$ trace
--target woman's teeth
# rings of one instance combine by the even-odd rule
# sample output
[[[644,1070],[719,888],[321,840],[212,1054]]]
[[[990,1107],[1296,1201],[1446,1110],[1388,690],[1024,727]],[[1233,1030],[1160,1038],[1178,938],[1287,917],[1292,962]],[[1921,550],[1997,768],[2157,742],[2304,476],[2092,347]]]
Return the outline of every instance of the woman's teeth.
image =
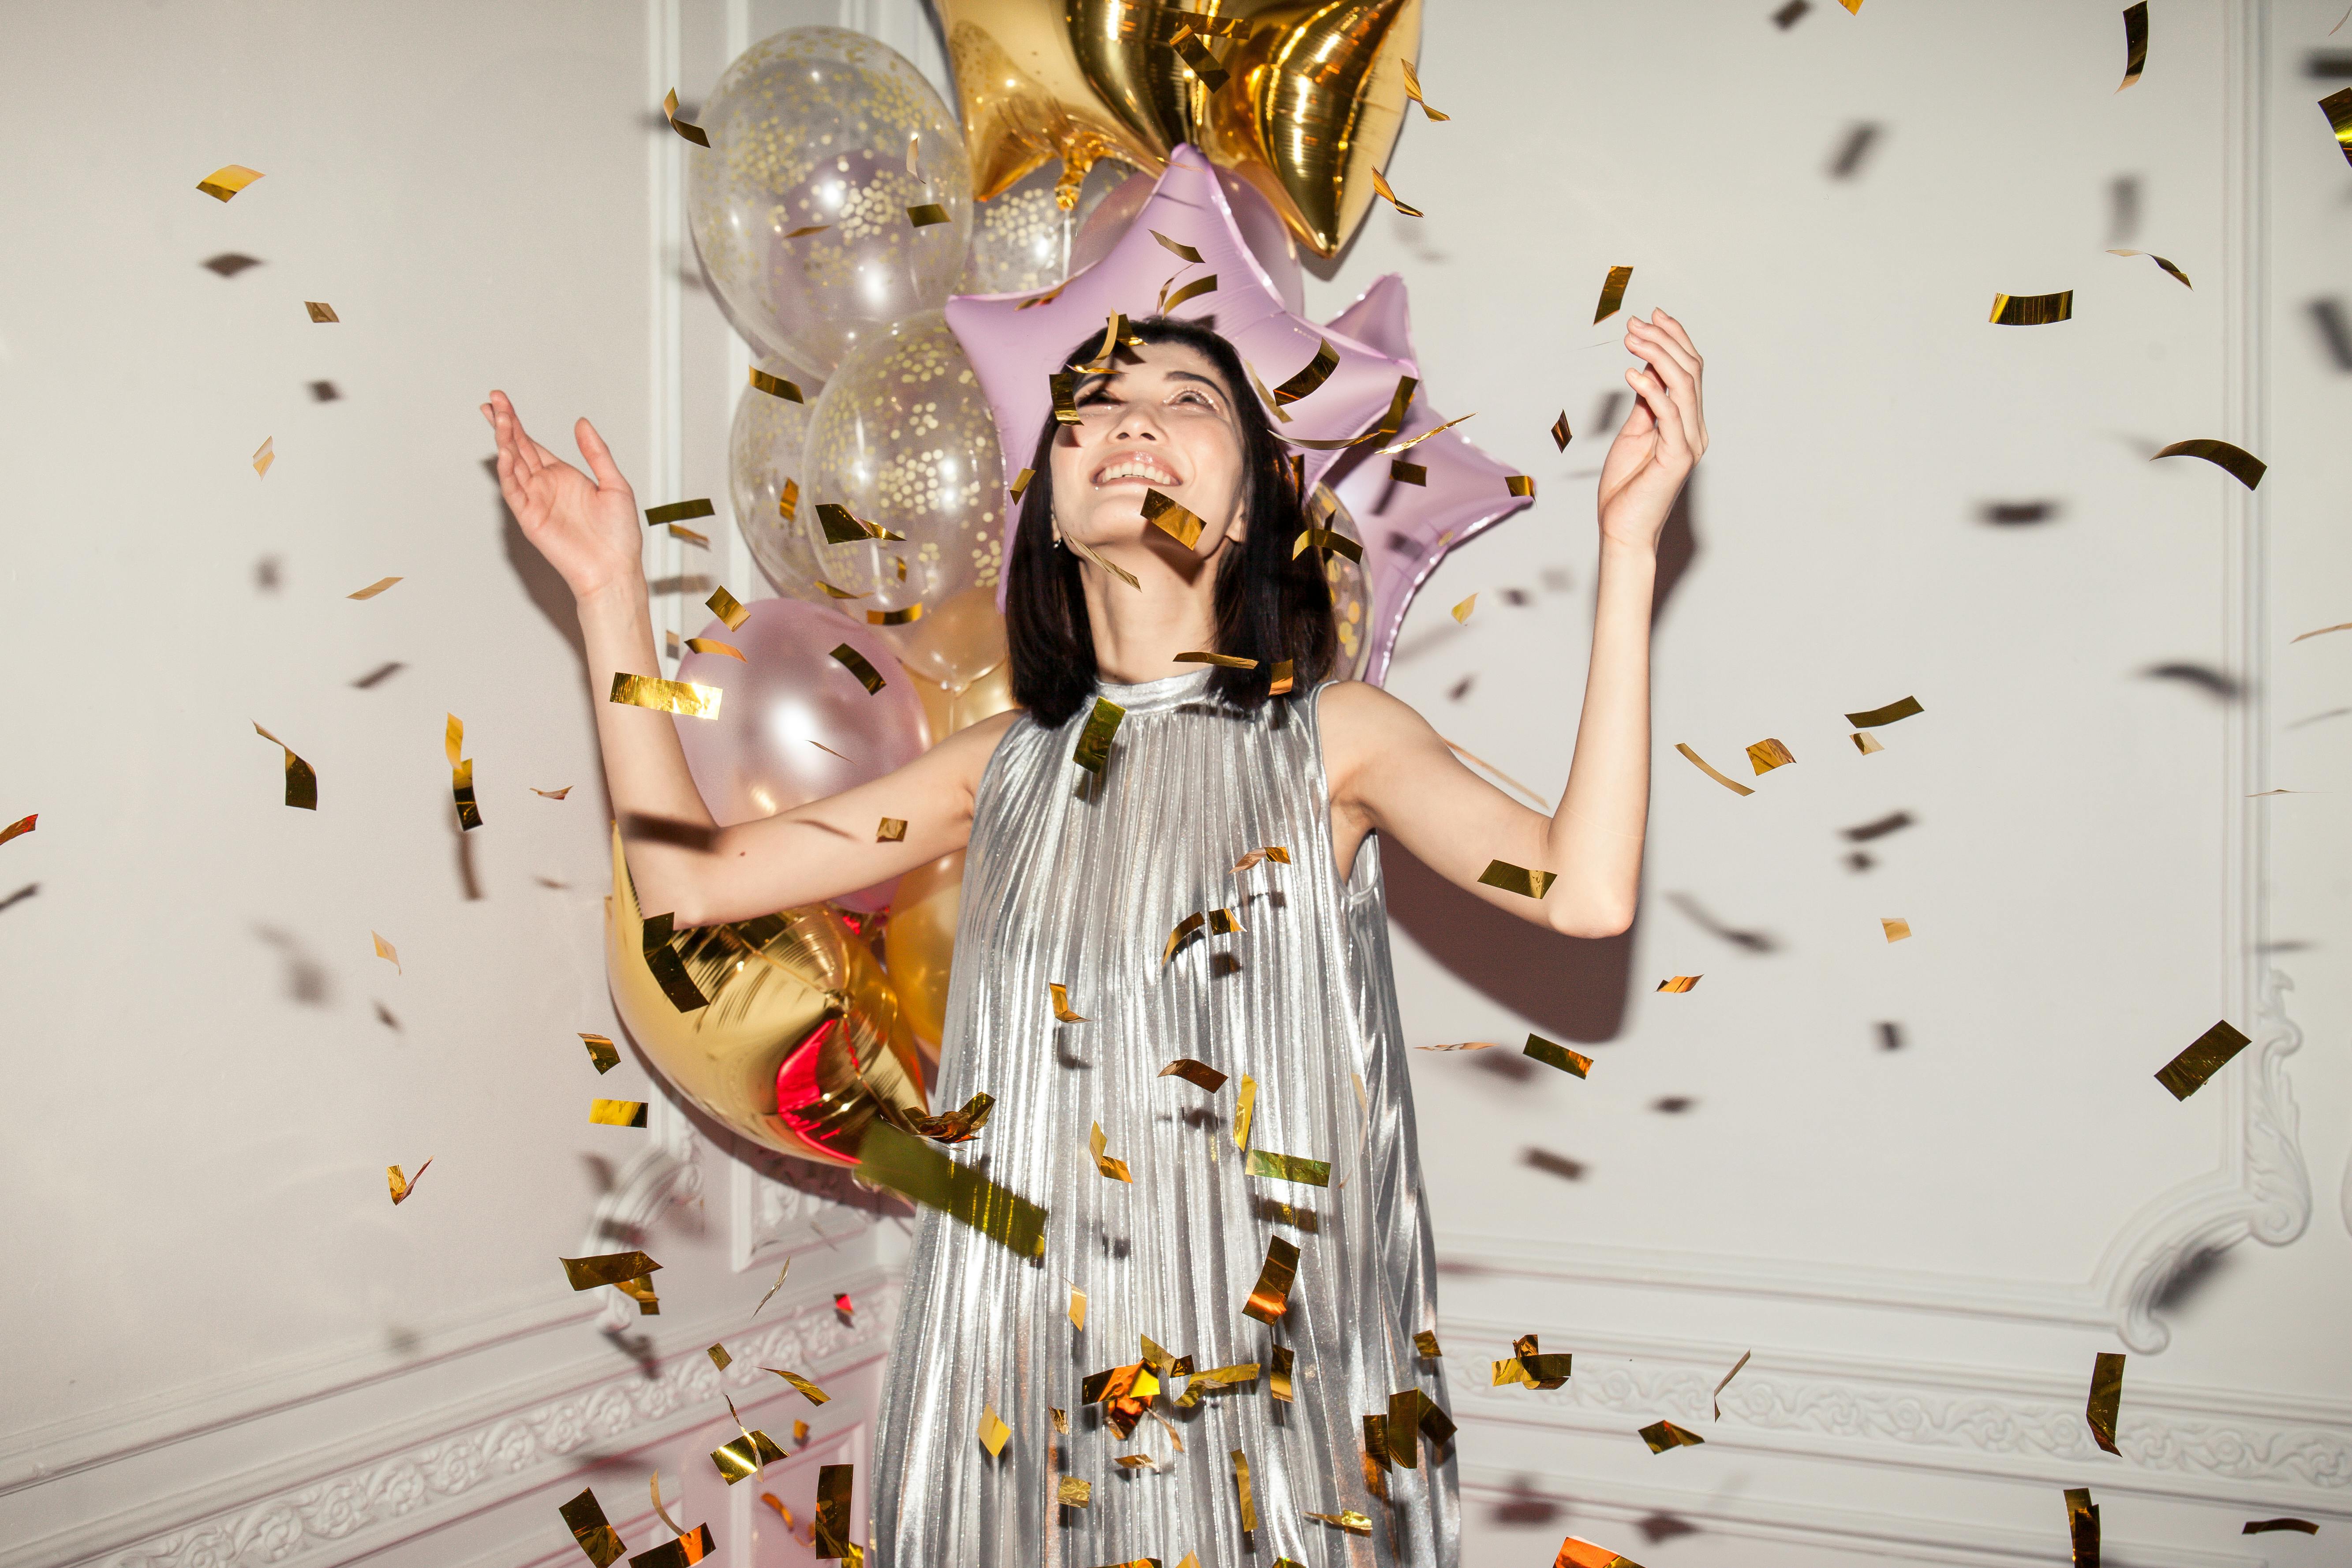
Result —
[[[1124,478],[1139,478],[1155,482],[1172,484],[1177,482],[1174,476],[1160,464],[1144,460],[1128,459],[1109,465],[1097,476],[1097,484]]]

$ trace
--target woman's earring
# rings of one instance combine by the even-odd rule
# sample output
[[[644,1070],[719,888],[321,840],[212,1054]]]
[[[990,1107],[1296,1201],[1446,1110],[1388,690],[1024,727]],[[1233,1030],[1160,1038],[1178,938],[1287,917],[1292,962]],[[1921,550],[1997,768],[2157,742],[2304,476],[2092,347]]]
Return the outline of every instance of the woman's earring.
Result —
[[[1057,523],[1052,527],[1051,533],[1053,547],[1058,550],[1063,548],[1064,542]]]

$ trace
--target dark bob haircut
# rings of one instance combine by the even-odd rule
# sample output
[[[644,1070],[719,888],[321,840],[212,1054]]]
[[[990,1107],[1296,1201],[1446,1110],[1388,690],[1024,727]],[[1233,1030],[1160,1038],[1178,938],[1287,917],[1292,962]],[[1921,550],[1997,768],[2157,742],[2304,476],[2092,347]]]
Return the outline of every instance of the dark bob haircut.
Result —
[[[1201,321],[1155,317],[1131,322],[1142,342],[1189,346],[1208,360],[1223,382],[1242,437],[1244,538],[1224,550],[1213,586],[1217,651],[1258,661],[1254,670],[1216,667],[1208,689],[1214,700],[1250,710],[1267,701],[1276,661],[1292,661],[1293,697],[1309,693],[1331,670],[1337,647],[1330,597],[1318,550],[1290,554],[1304,518],[1286,458],[1233,345]],[[1036,442],[1008,569],[1005,612],[1013,696],[1040,725],[1059,726],[1095,698],[1098,673],[1077,556],[1053,542],[1052,447],[1060,427],[1050,416]],[[1097,335],[1075,347],[1066,363],[1089,360],[1101,341]]]

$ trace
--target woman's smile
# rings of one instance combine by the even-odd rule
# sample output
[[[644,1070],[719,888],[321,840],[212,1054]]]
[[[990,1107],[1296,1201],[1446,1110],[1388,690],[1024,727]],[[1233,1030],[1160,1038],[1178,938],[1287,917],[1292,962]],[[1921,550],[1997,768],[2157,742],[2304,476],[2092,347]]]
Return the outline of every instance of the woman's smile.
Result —
[[[1181,482],[1169,467],[1149,452],[1139,449],[1129,449],[1115,456],[1097,468],[1092,478],[1092,483],[1098,489],[1123,481],[1153,486],[1172,486]]]

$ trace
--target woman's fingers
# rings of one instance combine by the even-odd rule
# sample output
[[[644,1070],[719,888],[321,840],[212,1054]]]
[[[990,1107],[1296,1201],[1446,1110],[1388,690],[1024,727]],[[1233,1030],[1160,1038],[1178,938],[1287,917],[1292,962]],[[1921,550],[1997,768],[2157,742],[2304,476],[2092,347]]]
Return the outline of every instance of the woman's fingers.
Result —
[[[1684,420],[1668,384],[1654,371],[1629,372],[1636,389],[1651,406],[1652,416],[1656,424],[1662,455],[1680,454],[1686,458],[1691,448]]]
[[[612,488],[626,492],[629,488],[617,468],[607,447],[590,421],[583,416],[579,420],[575,428],[575,439],[594,475],[600,489]]]
[[[1661,310],[1653,310],[1654,321],[1638,342],[1652,353],[1653,366],[1664,374],[1673,393],[1684,436],[1695,454],[1704,449],[1706,443],[1703,405],[1703,363],[1678,325]]]
[[[1638,321],[1628,327],[1628,345],[1631,351],[1654,362],[1670,363],[1685,375],[1695,378],[1700,369],[1696,357],[1662,330]]]
[[[1656,423],[1655,414],[1646,396],[1646,388],[1643,378],[1644,373],[1637,369],[1629,369],[1623,374],[1636,395],[1620,434],[1638,436],[1648,434]]]
[[[1652,314],[1653,322],[1661,325],[1664,331],[1674,337],[1682,347],[1689,353],[1694,362],[1703,364],[1703,361],[1687,331],[1680,322],[1660,309],[1654,309]]]

